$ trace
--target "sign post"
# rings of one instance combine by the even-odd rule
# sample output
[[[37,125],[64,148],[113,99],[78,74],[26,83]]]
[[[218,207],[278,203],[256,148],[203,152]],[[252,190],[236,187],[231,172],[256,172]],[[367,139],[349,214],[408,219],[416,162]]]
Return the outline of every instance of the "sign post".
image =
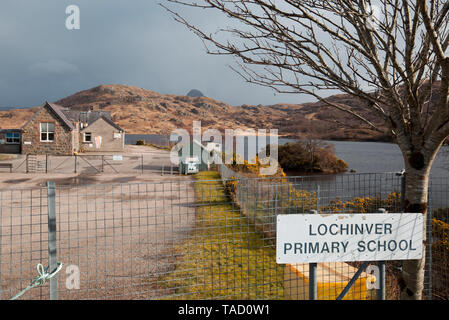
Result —
[[[374,214],[309,214],[277,215],[277,264],[298,263],[366,261],[422,259],[423,221],[422,214],[402,213]]]
[[[316,280],[317,264],[328,262],[342,263],[353,261],[365,261],[344,289],[338,296],[337,300],[343,299],[357,279],[367,267],[370,261],[378,261],[380,270],[378,282],[385,283],[385,261],[392,260],[422,259],[423,221],[422,213],[378,213],[362,214],[294,214],[277,216],[277,234],[276,255],[277,263],[290,265],[295,269],[297,264],[309,264],[309,299],[317,299]],[[384,286],[378,290],[378,297],[385,298]]]

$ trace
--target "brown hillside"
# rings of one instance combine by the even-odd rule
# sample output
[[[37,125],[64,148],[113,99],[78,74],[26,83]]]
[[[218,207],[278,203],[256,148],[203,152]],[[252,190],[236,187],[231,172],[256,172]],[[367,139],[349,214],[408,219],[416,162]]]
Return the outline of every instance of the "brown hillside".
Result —
[[[35,108],[19,109],[12,109],[4,111],[0,111],[0,129],[17,129],[22,127],[34,113],[39,107],[33,107]]]
[[[203,128],[213,128],[222,131],[228,128],[255,128],[267,129],[278,128],[281,135],[291,137],[304,137],[328,139],[379,139],[380,135],[369,130],[347,128],[341,124],[349,123],[360,128],[360,123],[351,119],[349,120],[347,115],[331,108],[313,108],[313,104],[300,105],[288,104],[281,104],[270,106],[260,105],[256,106],[244,105],[237,107],[206,97],[193,97],[174,95],[163,95],[153,91],[124,85],[103,85],[83,91],[56,102],[61,105],[80,110],[87,110],[91,107],[111,112],[112,118],[129,133],[150,134],[168,134],[177,128],[183,128],[190,131],[194,120],[201,121]],[[340,123],[334,121],[338,119]]]
[[[55,102],[63,106],[79,110],[86,110],[90,109],[109,111],[113,118],[127,133],[140,134],[168,134],[177,128],[183,128],[191,131],[193,121],[197,120],[202,122],[202,128],[213,128],[222,131],[229,128],[279,129],[279,135],[289,137],[328,139],[374,140],[384,140],[389,138],[369,130],[357,120],[343,112],[327,106],[319,102],[300,105],[290,104],[279,104],[268,106],[259,105],[255,106],[244,105],[237,107],[206,97],[192,97],[176,95],[163,95],[156,92],[126,85],[101,85],[94,88],[80,92]],[[0,128],[20,128],[37,108],[31,109],[13,109],[5,111],[0,111]],[[376,117],[364,108],[362,103],[355,98],[347,95],[336,95],[329,98],[332,102],[343,104],[351,107],[376,123]]]

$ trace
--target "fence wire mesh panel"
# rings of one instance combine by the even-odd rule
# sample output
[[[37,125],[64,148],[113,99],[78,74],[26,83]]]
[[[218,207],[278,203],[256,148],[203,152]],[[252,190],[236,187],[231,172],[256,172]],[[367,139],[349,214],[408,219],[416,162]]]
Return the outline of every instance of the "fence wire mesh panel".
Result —
[[[153,152],[149,151],[142,154],[88,154],[67,156],[45,155],[26,155],[18,154],[13,156],[8,160],[0,160],[0,164],[4,165],[1,172],[24,173],[32,174],[39,173],[51,173],[70,174],[74,173],[83,174],[97,174],[101,173],[110,174],[145,174],[150,173],[173,174],[179,174],[179,166],[171,164],[168,152]],[[9,165],[12,167],[5,167]]]
[[[80,290],[68,290],[64,282],[59,283],[59,299],[155,299],[171,295],[172,288],[162,285],[163,281],[176,267],[182,253],[177,250],[188,238],[190,233],[195,227],[195,199],[193,182],[170,182],[163,183],[104,185],[95,185],[73,188],[67,187],[58,189],[57,209],[58,217],[58,259],[68,265],[73,265],[79,268],[80,276]]]
[[[434,299],[440,299],[449,300],[449,208],[447,201],[449,197],[449,182],[447,178],[439,177],[431,178],[430,184],[429,205],[429,214],[427,228],[428,245],[427,246],[427,257],[426,272],[427,276],[426,281],[432,284],[427,291],[427,295]]]
[[[47,188],[37,188],[33,189],[11,190],[0,191],[0,299],[9,299],[28,286],[31,280],[37,276],[36,266],[40,263],[45,264],[48,260],[48,223]],[[29,299],[48,299],[49,295],[48,287],[43,286],[32,290],[28,292],[26,297]]]
[[[56,245],[56,259],[65,265],[58,275],[57,299],[309,299],[310,264],[277,265],[275,248],[277,215],[300,213],[365,213],[378,212],[380,208],[392,213],[402,211],[403,178],[393,173],[383,174],[358,174],[314,177],[247,178],[222,165],[218,172],[201,172],[196,177],[160,182],[65,186],[57,184],[55,202],[57,236]],[[27,286],[37,275],[36,264],[48,265],[48,196],[46,188],[1,191],[0,277],[1,299],[8,299]],[[447,298],[448,282],[448,243],[446,179],[433,179],[430,186],[429,207],[434,217],[429,219],[426,271],[426,297]],[[318,299],[336,299],[362,266],[361,262],[318,263],[315,269]],[[377,299],[379,292],[379,263],[369,261],[343,299]],[[399,287],[397,281],[401,266],[401,261],[387,261],[386,266],[386,299],[399,299]],[[50,295],[48,284],[26,292],[21,299],[48,299]]]

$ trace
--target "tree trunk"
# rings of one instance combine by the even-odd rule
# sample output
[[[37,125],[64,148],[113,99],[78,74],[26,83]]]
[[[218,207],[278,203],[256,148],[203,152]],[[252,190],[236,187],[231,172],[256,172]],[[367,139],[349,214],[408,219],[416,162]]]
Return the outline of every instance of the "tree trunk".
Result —
[[[406,187],[404,207],[405,213],[423,213],[423,248],[422,259],[418,260],[407,260],[403,261],[402,274],[399,283],[401,291],[401,300],[417,300],[422,299],[422,297],[424,286],[424,272],[426,245],[426,219],[428,200],[428,186],[430,170],[431,165],[417,165],[413,162],[412,155],[409,159],[408,164],[406,167]]]

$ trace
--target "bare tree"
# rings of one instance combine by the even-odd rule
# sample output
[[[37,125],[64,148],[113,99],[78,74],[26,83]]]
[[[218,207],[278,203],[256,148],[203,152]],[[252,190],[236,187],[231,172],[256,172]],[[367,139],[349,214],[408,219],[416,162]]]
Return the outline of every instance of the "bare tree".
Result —
[[[352,109],[332,102],[323,97],[330,90],[337,90],[359,98],[383,121],[402,151],[406,167],[405,211],[427,213],[428,186],[429,174],[434,159],[444,140],[449,134],[449,58],[448,54],[449,36],[449,2],[444,0],[255,0],[167,0],[170,4],[161,4],[173,15],[174,19],[186,26],[203,40],[208,53],[236,56],[238,68],[232,68],[249,82],[273,88],[278,92],[305,93],[364,122],[374,130],[381,131],[371,120]],[[401,280],[401,299],[421,299],[423,290],[425,252],[424,248],[423,259],[404,261]],[[221,12],[230,18],[233,24],[210,32],[189,21],[175,9],[175,4]],[[438,103],[431,105],[430,101],[436,98]]]

